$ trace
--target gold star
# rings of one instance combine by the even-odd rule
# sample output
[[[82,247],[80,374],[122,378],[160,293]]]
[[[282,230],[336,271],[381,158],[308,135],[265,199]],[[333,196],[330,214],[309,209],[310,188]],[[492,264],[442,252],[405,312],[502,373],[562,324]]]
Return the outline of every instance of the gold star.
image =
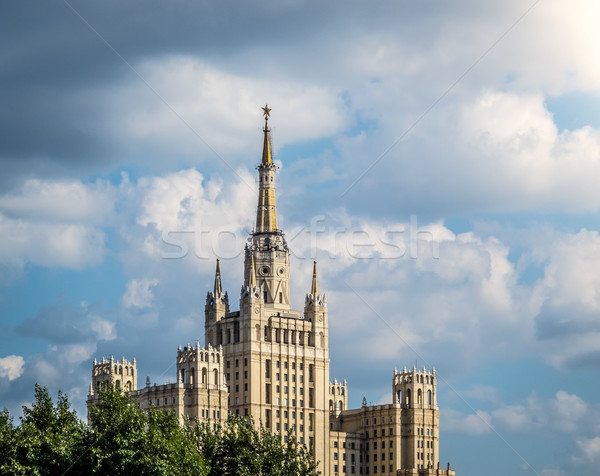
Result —
[[[265,107],[262,108],[265,117],[268,118],[270,117],[270,112],[272,109],[268,107],[268,104],[266,104]]]

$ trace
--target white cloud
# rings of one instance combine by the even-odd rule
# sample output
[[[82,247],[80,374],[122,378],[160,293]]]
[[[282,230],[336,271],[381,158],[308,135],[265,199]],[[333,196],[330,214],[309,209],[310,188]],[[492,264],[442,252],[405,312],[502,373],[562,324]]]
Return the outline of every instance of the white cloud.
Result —
[[[131,308],[140,309],[146,309],[150,308],[154,305],[155,297],[152,291],[152,288],[158,285],[159,281],[156,279],[141,278],[143,279],[136,279],[130,280],[127,284],[127,288],[122,297],[123,306],[127,309]]]
[[[14,355],[10,355],[0,359],[0,378],[6,378],[10,381],[14,380],[18,378],[23,374],[24,370],[24,366],[25,362],[22,356]]]
[[[561,390],[557,392],[553,399],[543,400],[534,395],[527,398],[524,403],[499,405],[490,412],[479,410],[474,414],[462,414],[456,410],[446,409],[442,415],[444,428],[455,432],[469,434],[480,434],[489,433],[494,430],[518,433],[543,432],[553,431],[551,432],[570,433],[577,432],[586,421],[589,425],[590,411],[590,406],[576,395]]]
[[[105,255],[105,234],[97,225],[109,223],[113,210],[116,192],[108,183],[101,181],[91,184],[84,184],[79,181],[59,181],[32,179],[24,183],[18,191],[0,197],[0,234],[3,238],[3,246],[0,252],[0,265],[21,267],[28,262],[43,266],[79,269],[99,264]]]
[[[596,463],[600,462],[600,435],[592,438],[587,439],[583,439],[577,440],[577,444],[579,448],[582,452],[585,457],[589,462]]]
[[[115,323],[111,322],[96,316],[91,326],[93,331],[96,332],[98,339],[103,340],[113,340],[117,337],[115,329]]]
[[[461,433],[469,435],[481,435],[491,432],[490,423],[491,418],[489,413],[479,410],[474,414],[463,415],[455,410],[449,409],[445,409],[442,415],[442,423],[444,431]]]
[[[44,222],[99,224],[105,222],[113,211],[115,196],[115,189],[108,182],[99,180],[91,184],[84,184],[79,181],[58,181],[34,179],[29,179],[21,187],[17,193],[12,192],[0,198],[0,209],[5,215]]]
[[[343,129],[348,120],[340,90],[278,77],[238,75],[220,69],[216,66],[190,56],[174,56],[155,60],[147,60],[138,67],[148,83],[164,98],[168,106],[143,84],[139,82],[124,88],[117,94],[111,94],[110,100],[116,116],[122,118],[117,124],[120,134],[124,132],[130,137],[166,151],[198,157],[199,151],[211,160],[223,160],[230,163],[231,154],[239,154],[247,151],[248,144],[256,144],[256,158],[263,143],[254,140],[261,124],[259,107],[268,102],[273,109],[273,134],[276,138],[275,150],[287,143],[326,137]]]

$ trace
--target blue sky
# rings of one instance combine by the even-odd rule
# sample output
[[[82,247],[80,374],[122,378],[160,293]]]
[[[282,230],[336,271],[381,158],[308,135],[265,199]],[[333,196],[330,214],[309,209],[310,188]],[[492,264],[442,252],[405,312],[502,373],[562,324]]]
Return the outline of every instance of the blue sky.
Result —
[[[173,380],[176,346],[203,339],[203,305],[206,291],[212,287],[215,257],[222,257],[223,284],[235,304],[242,281],[241,253],[256,214],[256,171],[262,147],[262,104],[272,107],[273,148],[280,167],[277,191],[279,218],[292,249],[292,301],[300,309],[310,286],[313,258],[319,261],[320,286],[329,303],[331,378],[348,380],[351,405],[390,401],[393,368],[435,366],[440,379],[441,462],[451,461],[460,475],[593,475],[600,462],[600,403],[597,381],[600,364],[600,187],[600,36],[596,25],[600,7],[594,1],[456,1],[451,4],[428,0],[377,3],[366,9],[364,2],[156,2],[51,2],[3,4],[0,8],[0,238],[0,405],[15,413],[32,398],[34,382],[67,392],[82,416],[93,358],[111,355],[137,359],[141,385],[147,374],[156,383]]]

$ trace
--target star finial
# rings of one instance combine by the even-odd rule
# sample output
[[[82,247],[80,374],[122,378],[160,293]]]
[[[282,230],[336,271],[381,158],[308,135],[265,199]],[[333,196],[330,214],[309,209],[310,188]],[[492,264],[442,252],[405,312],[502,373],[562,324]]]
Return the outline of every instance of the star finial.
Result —
[[[270,112],[272,109],[268,107],[268,104],[266,104],[262,109],[264,113],[265,118],[269,118],[270,116]]]

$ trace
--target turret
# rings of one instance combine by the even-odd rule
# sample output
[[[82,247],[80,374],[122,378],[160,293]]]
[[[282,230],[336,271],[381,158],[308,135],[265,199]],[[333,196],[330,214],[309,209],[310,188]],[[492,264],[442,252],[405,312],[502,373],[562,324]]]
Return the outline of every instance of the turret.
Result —
[[[311,291],[305,298],[304,317],[312,323],[315,346],[328,349],[328,313],[325,295],[321,295],[319,292],[317,270],[317,261],[313,262],[313,274],[311,287]]]
[[[216,265],[215,278],[213,292],[207,292],[205,310],[205,345],[215,344],[216,331],[215,327],[217,322],[224,318],[226,313],[229,312],[229,302],[227,292],[223,293],[222,288],[220,268],[220,262],[217,258]]]

